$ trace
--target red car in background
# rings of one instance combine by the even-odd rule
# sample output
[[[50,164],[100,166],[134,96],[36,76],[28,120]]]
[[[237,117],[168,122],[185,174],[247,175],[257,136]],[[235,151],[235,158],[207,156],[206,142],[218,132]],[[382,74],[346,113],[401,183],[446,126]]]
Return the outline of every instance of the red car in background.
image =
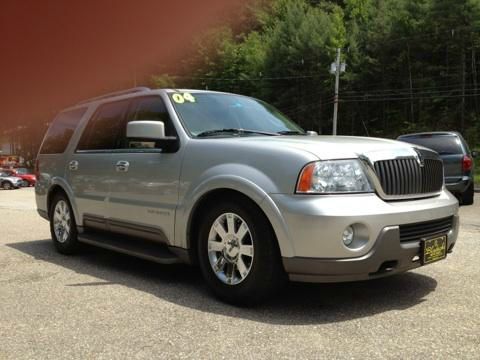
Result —
[[[22,186],[26,187],[31,186],[35,186],[36,181],[36,177],[35,175],[28,172],[28,169],[24,168],[11,168],[9,169],[0,169],[2,172],[6,173],[10,176],[15,176],[20,178],[23,180],[22,185]]]

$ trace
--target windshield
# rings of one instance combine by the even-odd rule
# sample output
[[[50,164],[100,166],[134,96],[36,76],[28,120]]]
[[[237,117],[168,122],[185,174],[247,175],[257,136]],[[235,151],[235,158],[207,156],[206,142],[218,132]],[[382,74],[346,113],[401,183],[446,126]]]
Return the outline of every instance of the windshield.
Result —
[[[28,169],[24,168],[17,168],[16,171],[18,174],[23,175],[28,174]]]
[[[232,94],[204,93],[191,93],[177,92],[169,95],[175,108],[184,125],[190,134],[194,136],[207,133],[213,135],[229,136],[236,135],[255,135],[255,132],[264,133],[297,133],[304,134],[305,131],[272,106],[262,101],[247,97]],[[236,129],[249,130],[245,132],[233,132],[232,129]],[[224,129],[231,130],[222,132]]]
[[[441,155],[462,154],[463,151],[460,139],[454,135],[420,135],[418,136],[400,137],[399,140],[406,142],[423,146],[431,149],[435,151]]]

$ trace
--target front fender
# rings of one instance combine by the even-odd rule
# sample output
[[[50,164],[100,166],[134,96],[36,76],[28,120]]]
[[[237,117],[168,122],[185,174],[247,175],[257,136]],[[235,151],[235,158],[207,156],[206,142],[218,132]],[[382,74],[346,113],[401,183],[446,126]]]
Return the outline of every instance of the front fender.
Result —
[[[193,186],[186,193],[184,197],[184,203],[177,208],[175,226],[175,245],[184,248],[190,248],[188,231],[191,222],[194,209],[203,196],[214,190],[221,189],[229,189],[239,192],[248,197],[258,205],[265,214],[273,227],[279,246],[282,256],[293,256],[293,248],[289,240],[286,224],[282,215],[278,208],[263,187],[259,186],[259,182],[270,188],[275,188],[274,183],[264,174],[260,175],[261,173],[254,169],[249,172],[255,172],[258,177],[258,181],[254,182],[238,174],[218,175],[205,178],[204,176],[200,182]],[[243,167],[236,164],[237,170]]]

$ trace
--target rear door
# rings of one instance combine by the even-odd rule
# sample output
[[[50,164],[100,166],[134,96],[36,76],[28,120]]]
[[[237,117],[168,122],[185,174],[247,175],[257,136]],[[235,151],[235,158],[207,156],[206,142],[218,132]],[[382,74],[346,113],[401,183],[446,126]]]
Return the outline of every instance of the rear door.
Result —
[[[83,218],[84,225],[102,229],[106,229],[107,205],[107,200],[110,188],[110,180],[109,175],[112,170],[112,152],[116,147],[116,141],[128,107],[129,101],[118,101],[100,105],[85,128],[76,149],[67,162],[67,176],[73,190],[79,212]]]

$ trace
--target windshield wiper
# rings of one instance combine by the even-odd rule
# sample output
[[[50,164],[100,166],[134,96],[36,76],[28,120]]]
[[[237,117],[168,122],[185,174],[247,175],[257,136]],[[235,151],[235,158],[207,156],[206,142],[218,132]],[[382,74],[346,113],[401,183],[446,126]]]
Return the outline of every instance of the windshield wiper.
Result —
[[[264,131],[250,130],[238,128],[226,128],[222,129],[219,129],[207,130],[200,133],[195,136],[200,137],[206,137],[210,136],[224,133],[239,134],[257,134],[273,136],[278,135],[277,133],[267,132]]]
[[[306,135],[306,133],[303,133],[299,131],[295,130],[284,130],[286,131],[281,131],[277,132],[277,134],[284,135]]]

